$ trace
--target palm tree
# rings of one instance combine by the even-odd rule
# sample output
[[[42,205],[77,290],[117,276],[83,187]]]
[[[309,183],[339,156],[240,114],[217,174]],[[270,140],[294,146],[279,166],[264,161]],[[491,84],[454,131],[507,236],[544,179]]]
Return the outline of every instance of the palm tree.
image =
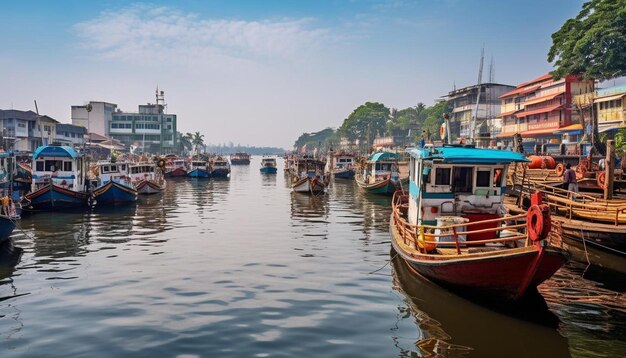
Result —
[[[182,133],[178,132],[177,133],[181,154],[184,154],[185,151],[189,151],[193,148],[192,141],[191,142],[192,137],[190,133],[188,133],[184,135]]]
[[[202,134],[199,133],[201,132],[195,132],[192,136],[192,137],[191,141],[195,148],[195,151],[198,155],[198,148],[202,146],[204,143],[204,139],[203,141],[204,135]]]

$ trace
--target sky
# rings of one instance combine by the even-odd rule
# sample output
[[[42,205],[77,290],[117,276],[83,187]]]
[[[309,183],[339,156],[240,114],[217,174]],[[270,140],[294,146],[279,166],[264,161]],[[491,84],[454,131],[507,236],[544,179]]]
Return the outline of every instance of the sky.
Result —
[[[138,104],[155,103],[155,87],[164,90],[168,113],[177,113],[179,132],[203,132],[206,143],[223,143],[290,148],[300,134],[338,126],[358,106],[367,102],[380,102],[391,108],[403,109],[421,102],[430,105],[453,89],[472,85],[477,83],[481,48],[485,51],[484,82],[488,80],[488,65],[494,59],[495,82],[515,85],[547,73],[553,67],[546,61],[552,35],[569,18],[576,16],[583,0],[474,1],[470,0],[395,0],[261,1],[199,0],[131,2],[110,0],[94,1],[0,1],[0,109],[34,110],[33,100],[37,100],[39,111],[65,123],[71,122],[71,106],[96,101],[115,102],[123,111],[136,112]]]

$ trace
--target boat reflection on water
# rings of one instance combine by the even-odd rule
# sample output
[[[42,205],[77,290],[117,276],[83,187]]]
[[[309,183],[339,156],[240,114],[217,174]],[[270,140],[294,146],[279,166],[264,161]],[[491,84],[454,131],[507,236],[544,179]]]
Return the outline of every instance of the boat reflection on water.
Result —
[[[398,307],[400,319],[414,318],[419,331],[412,347],[403,347],[408,343],[398,338],[394,339],[402,356],[451,357],[570,357],[567,340],[558,333],[558,318],[550,312],[540,294],[511,306],[503,305],[494,305],[494,302],[480,302],[476,303],[434,284],[413,272],[401,258],[392,250],[393,279],[394,289],[403,295],[406,306]]]
[[[323,218],[322,222],[327,220],[330,211],[328,195],[324,194],[316,195],[310,195],[293,192],[291,194],[291,218],[294,220],[300,220],[306,222],[320,222],[320,218]]]

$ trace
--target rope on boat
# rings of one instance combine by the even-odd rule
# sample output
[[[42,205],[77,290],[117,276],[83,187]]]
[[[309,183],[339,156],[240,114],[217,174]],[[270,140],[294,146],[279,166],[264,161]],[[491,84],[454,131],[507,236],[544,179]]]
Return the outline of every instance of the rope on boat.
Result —
[[[581,229],[581,233],[582,239],[585,255],[588,264],[587,268],[588,267],[591,265],[588,255],[588,251],[586,245],[586,241],[583,229],[582,230],[582,226]]]
[[[382,270],[383,269],[390,263],[398,256],[398,253],[396,253],[391,259],[386,262],[383,266],[376,270],[367,273],[370,274],[374,274]]]

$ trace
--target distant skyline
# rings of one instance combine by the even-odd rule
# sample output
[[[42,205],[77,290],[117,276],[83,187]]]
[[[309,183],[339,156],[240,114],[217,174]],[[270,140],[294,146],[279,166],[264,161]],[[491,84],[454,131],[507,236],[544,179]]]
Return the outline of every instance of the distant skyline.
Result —
[[[290,148],[300,134],[339,126],[354,108],[368,101],[376,101],[397,109],[415,106],[419,101],[429,105],[452,89],[473,85],[477,81],[481,47],[485,48],[484,82],[488,79],[488,66],[492,57],[495,63],[495,82],[515,85],[546,73],[553,68],[546,60],[552,34],[568,19],[579,13],[583,0],[526,1],[522,2],[442,0],[405,1],[401,0],[303,1],[155,1],[135,3],[113,0],[95,2],[73,1],[20,1],[0,3],[0,21],[3,25],[0,41],[3,51],[0,61],[0,109],[34,110],[33,99],[37,100],[40,112],[66,123],[71,120],[70,106],[84,104],[90,100],[116,103],[123,111],[136,111],[139,104],[153,103],[156,86],[165,92],[168,113],[177,113],[179,132],[202,132],[206,143],[234,142],[248,145]]]

